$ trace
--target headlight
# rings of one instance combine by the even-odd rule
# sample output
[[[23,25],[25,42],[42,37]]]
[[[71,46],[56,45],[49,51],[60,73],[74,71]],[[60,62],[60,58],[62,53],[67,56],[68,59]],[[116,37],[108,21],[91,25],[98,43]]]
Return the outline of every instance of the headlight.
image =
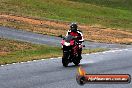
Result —
[[[63,50],[63,45],[62,48]]]
[[[70,43],[66,42],[63,44],[66,46],[70,46]]]

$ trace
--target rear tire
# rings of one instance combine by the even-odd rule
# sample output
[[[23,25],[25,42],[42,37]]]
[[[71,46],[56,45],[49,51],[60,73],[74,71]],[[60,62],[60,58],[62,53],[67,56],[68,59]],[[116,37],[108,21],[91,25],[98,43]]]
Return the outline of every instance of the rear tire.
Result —
[[[73,62],[77,67],[79,65],[80,61],[80,59],[79,58],[75,58],[73,61]]]
[[[77,67],[80,63],[81,58],[82,60],[82,56],[80,55],[78,56],[77,57],[73,59],[73,62]]]
[[[77,67],[79,65],[80,61],[75,61],[73,62]]]

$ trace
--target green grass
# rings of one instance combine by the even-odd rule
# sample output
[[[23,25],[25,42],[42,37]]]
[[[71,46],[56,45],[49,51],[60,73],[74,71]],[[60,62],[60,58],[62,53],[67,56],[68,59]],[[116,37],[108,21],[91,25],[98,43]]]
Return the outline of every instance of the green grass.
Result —
[[[88,54],[93,53],[99,52],[108,51],[110,49],[102,48],[95,48],[93,49],[85,49],[83,50],[83,54],[85,54],[90,53]]]
[[[10,13],[25,16],[29,16],[44,19],[46,18],[60,20],[65,21],[69,21],[88,24],[95,25],[93,24],[100,25],[112,28],[118,28],[130,30],[132,29],[132,1],[128,0],[71,0],[73,1],[69,0],[1,0],[0,3],[0,12],[3,13]]]
[[[131,10],[132,12],[132,0],[68,0],[71,1],[81,2],[85,3],[92,4],[105,7],[109,7],[118,9]]]
[[[44,58],[44,59],[53,57],[57,57],[61,55],[61,50],[60,52],[59,48],[52,47],[42,46],[36,46],[37,49],[35,50],[21,50],[23,51],[19,50],[21,51],[12,52],[9,54],[2,56],[0,56],[0,64],[7,64],[8,62],[8,64],[12,63],[21,62],[29,61],[36,60]]]
[[[5,64],[9,63],[7,64],[13,63],[25,61],[30,61],[44,58],[57,57],[61,55],[62,55],[61,52],[60,47],[53,47],[45,45],[29,44],[31,43],[17,41],[6,39],[0,38],[0,66],[1,64]],[[1,53],[4,52],[6,53]]]
[[[15,63],[22,62],[30,61],[34,60],[45,59],[53,57],[58,57],[62,56],[62,51],[60,47],[53,47],[45,45],[32,44],[30,43],[17,41],[1,38],[0,39],[0,65]],[[106,49],[97,48],[95,49],[87,49],[83,50],[83,53],[92,53],[105,51]]]

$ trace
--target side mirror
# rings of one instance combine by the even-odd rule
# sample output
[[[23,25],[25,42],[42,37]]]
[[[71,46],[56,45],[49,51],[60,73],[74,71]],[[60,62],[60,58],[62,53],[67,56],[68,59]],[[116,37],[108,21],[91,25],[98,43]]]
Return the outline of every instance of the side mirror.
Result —
[[[61,35],[57,36],[64,39],[65,37]]]

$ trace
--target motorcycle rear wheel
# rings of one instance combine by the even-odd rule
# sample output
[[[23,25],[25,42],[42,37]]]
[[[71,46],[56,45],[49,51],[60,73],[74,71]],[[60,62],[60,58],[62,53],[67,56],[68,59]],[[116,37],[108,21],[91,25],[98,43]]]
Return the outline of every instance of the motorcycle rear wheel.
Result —
[[[77,67],[79,65],[80,61],[81,60],[77,61],[73,61],[73,62]]]
[[[74,60],[73,62],[77,67],[79,65],[80,61],[81,60]],[[77,57],[76,59],[78,59]]]
[[[74,58],[73,62],[77,67],[80,63],[81,57],[77,57],[75,58]]]

